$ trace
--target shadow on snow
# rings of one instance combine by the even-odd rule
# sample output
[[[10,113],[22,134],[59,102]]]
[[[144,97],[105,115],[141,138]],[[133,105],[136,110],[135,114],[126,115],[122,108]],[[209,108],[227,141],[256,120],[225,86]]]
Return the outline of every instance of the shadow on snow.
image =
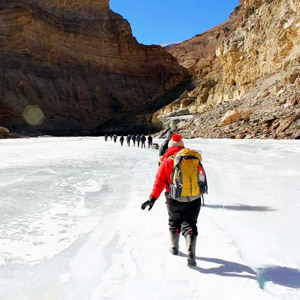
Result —
[[[197,267],[194,269],[205,274],[215,274],[221,276],[237,277],[244,278],[252,279],[256,280],[256,272],[248,266],[241,264],[224,260],[215,258],[196,257],[197,260],[209,262],[219,265],[211,268],[207,268]]]
[[[291,288],[298,289],[300,288],[300,270],[285,267],[277,266],[265,266],[267,267],[258,268],[257,271],[257,279],[261,288],[263,289],[265,284],[265,283],[270,282]]]
[[[235,277],[251,279],[255,280],[258,282],[261,289],[264,289],[265,284],[269,282],[290,288],[299,289],[300,287],[300,270],[285,267],[277,266],[269,266],[258,268],[256,273],[251,267],[241,264],[237,263],[216,258],[196,257],[197,261],[204,261],[219,265],[211,268],[203,268],[198,266],[194,268],[197,271],[204,274],[215,274],[220,276]],[[178,254],[183,257],[187,256],[181,252]]]
[[[205,204],[204,208],[205,207],[210,208],[223,209],[239,211],[252,211],[261,212],[272,211],[276,211],[277,209],[272,208],[268,206],[254,206],[238,204],[236,205],[221,205]]]

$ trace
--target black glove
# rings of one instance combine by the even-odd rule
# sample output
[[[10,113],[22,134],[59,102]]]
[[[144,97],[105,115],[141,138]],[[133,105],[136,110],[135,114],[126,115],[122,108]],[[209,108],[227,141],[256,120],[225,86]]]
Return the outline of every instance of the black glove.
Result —
[[[144,210],[148,205],[149,207],[148,211],[149,210],[151,210],[154,204],[157,199],[151,196],[150,195],[149,200],[145,201],[141,206],[141,210],[142,209]]]

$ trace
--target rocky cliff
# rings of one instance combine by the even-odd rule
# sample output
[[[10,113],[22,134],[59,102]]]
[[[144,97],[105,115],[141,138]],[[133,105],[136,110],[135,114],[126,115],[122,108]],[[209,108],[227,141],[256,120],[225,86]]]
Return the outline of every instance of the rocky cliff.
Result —
[[[188,68],[197,80],[197,86],[193,91],[184,93],[175,102],[159,111],[155,114],[153,120],[157,122],[157,118],[163,121],[166,126],[176,126],[178,131],[188,137],[264,138],[300,138],[300,4],[299,0],[241,0],[238,6],[226,22],[185,42],[170,48],[169,52],[176,57],[181,65]]]
[[[129,23],[120,16],[109,9],[109,0],[0,0],[0,125],[12,130],[21,132],[32,131],[55,134],[79,134],[99,130],[113,124],[113,120],[118,120],[118,126],[125,128],[134,127],[138,121],[136,116],[142,114],[139,119],[144,119],[146,114],[160,107],[181,91],[180,85],[188,76],[188,72],[164,49],[158,46],[145,46],[138,43],[132,35]],[[163,97],[168,92],[172,97]]]

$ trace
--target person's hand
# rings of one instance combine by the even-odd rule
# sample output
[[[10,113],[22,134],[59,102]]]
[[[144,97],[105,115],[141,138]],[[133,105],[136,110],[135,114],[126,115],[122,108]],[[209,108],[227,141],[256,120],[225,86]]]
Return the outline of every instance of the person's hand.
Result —
[[[146,201],[141,205],[141,209],[143,209],[143,210],[147,207],[149,207],[148,210],[151,210],[156,200],[154,197],[150,196],[149,198],[150,199]]]

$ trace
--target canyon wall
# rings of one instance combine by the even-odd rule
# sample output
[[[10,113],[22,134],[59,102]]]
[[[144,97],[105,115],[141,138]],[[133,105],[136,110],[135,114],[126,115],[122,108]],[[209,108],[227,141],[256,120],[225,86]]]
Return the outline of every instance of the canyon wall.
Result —
[[[109,9],[109,0],[0,0],[0,125],[17,132],[34,132],[56,134],[76,134],[94,132],[109,125],[111,121],[118,120],[120,126],[126,127],[135,126],[137,115],[150,112],[171,100],[163,96],[168,92],[175,91],[172,95],[176,96],[176,88],[190,76],[184,67],[179,66],[175,58],[164,49],[158,46],[146,46],[139,44],[133,36],[129,23],[120,16]]]
[[[239,4],[226,22],[212,29],[178,45],[171,47],[168,51],[176,57],[181,65],[189,69],[197,81],[197,85],[194,90],[183,94],[176,101],[160,110],[154,115],[153,120],[157,122],[158,118],[169,125],[177,126],[177,130],[189,137],[269,138],[300,138],[300,2],[296,0],[241,0]]]

